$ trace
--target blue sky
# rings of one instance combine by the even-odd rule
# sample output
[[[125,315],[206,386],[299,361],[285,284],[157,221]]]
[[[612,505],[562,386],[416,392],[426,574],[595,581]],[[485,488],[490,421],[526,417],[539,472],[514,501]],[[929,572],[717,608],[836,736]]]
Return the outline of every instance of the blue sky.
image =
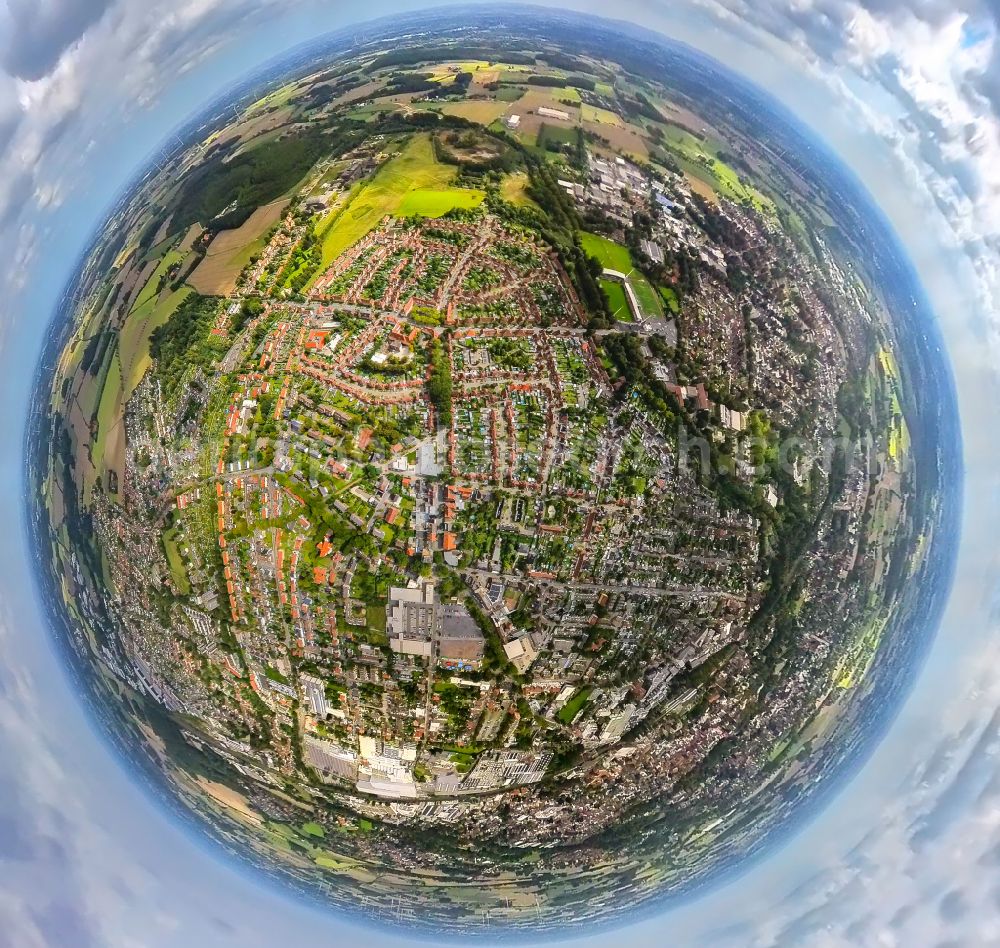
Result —
[[[896,226],[931,295],[957,375],[967,455],[967,514],[957,583],[941,635],[915,693],[872,761],[836,803],[791,844],[740,880],[676,911],[618,934],[583,940],[584,945],[960,945],[1000,943],[1000,646],[997,589],[998,492],[996,431],[1000,221],[1000,44],[996,20],[987,5],[939,0],[618,0],[612,13],[679,38],[715,56],[777,96],[827,140],[861,177]],[[0,10],[0,250],[7,265],[0,274],[0,432],[5,444],[19,444],[33,367],[58,291],[104,209],[163,136],[222,88],[266,59],[324,31],[424,3],[288,0],[9,0]],[[25,543],[16,528],[23,499],[18,451],[0,454],[0,513],[9,528],[0,543],[0,852],[0,946],[125,946],[323,944],[404,944],[387,935],[364,932],[285,898],[243,874],[168,822],[92,731],[51,650],[34,595]],[[566,0],[560,6],[607,13],[607,4]]]

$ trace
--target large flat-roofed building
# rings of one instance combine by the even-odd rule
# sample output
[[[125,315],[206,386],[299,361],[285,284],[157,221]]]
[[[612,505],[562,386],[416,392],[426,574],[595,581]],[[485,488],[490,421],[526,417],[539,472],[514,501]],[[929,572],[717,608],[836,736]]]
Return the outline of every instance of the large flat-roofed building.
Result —
[[[432,641],[436,618],[437,602],[434,584],[423,580],[417,587],[391,587],[386,616],[390,646],[396,653],[427,657],[432,656]]]
[[[552,754],[546,751],[541,753],[509,749],[501,751],[489,751],[479,755],[475,768],[463,782],[461,788],[462,792],[471,791],[487,792],[516,785],[525,785],[535,783],[542,779],[552,759]]]
[[[386,627],[391,649],[399,654],[435,659],[449,667],[477,667],[484,657],[485,639],[478,625],[464,604],[442,604],[438,598],[434,583],[425,580],[411,587],[394,587],[390,589],[386,613]]]
[[[485,644],[485,639],[478,625],[464,604],[447,604],[439,606],[439,619],[440,623],[438,656],[442,662],[476,665],[482,661]]]
[[[413,770],[417,755],[416,745],[395,745],[377,738],[361,735],[359,739],[359,751],[358,790],[390,798],[415,798],[418,792],[414,781]]]
[[[564,110],[544,106],[537,109],[537,114],[546,118],[557,119],[563,121],[569,121],[571,117],[570,113]]]
[[[301,675],[300,680],[311,713],[318,719],[324,719],[330,710],[326,700],[324,684],[320,679],[306,675]]]
[[[303,749],[305,762],[320,773],[324,780],[339,778],[355,781],[358,775],[358,759],[354,752],[333,742],[322,740],[310,735],[306,735],[303,742]]]
[[[539,654],[531,635],[524,635],[504,644],[505,655],[522,674],[529,669]]]

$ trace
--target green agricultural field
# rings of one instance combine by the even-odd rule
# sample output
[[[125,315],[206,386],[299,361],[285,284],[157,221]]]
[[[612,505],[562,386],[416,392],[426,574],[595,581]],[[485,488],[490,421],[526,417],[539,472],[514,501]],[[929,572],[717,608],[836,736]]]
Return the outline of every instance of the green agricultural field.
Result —
[[[878,355],[879,361],[886,376],[891,379],[898,379],[898,370],[894,359],[891,352],[884,347],[879,350]]]
[[[412,136],[398,155],[386,163],[356,195],[323,235],[321,273],[343,252],[367,234],[388,215],[406,216],[403,206],[414,191],[419,193],[412,197],[411,207],[435,210],[445,213],[450,209],[441,195],[450,191],[455,195],[450,206],[477,206],[485,197],[484,192],[450,188],[458,168],[438,163],[430,136],[426,133]]]
[[[882,347],[878,353],[878,358],[889,394],[892,411],[890,423],[888,451],[891,461],[898,462],[910,451],[910,435],[902,409],[900,376],[897,364],[891,352]]]
[[[703,142],[689,132],[674,125],[668,125],[664,130],[668,146],[674,153],[684,171],[713,188],[723,196],[736,202],[751,201],[760,212],[776,215],[776,209],[772,200],[754,187],[743,183],[737,171],[718,158],[710,142]]]
[[[122,429],[123,395],[120,357],[116,350],[110,365],[101,395],[98,411],[98,430],[93,449],[93,458],[97,476],[102,477],[109,468],[123,473],[124,465],[124,438]],[[89,503],[93,480],[86,485],[85,500]]]
[[[757,189],[742,182],[737,171],[722,161],[715,159],[711,164],[711,171],[718,182],[723,193],[737,200],[744,201],[748,200],[761,212],[774,216],[776,212],[775,206],[772,200]]]
[[[494,94],[498,100],[508,103],[518,102],[524,96],[525,90],[517,86],[502,86]]]
[[[624,128],[626,123],[620,116],[613,112],[607,110],[584,104],[582,107],[582,118],[584,122],[592,122],[613,127]]]
[[[791,745],[791,740],[786,738],[776,743],[768,755],[768,760],[773,762],[781,758],[790,747]]]
[[[141,307],[133,309],[123,326],[120,334],[119,349],[126,400],[137,387],[151,362],[149,352],[150,336],[155,329],[166,322],[181,304],[193,291],[185,285],[158,302],[152,297]]]
[[[263,98],[254,103],[247,111],[246,118],[257,112],[276,109],[287,104],[298,89],[298,83],[288,83],[288,84],[272,92]]]
[[[443,190],[425,189],[410,192],[404,199],[397,211],[396,216],[404,217],[417,216],[429,218],[438,218],[456,209],[470,210],[479,206],[485,198],[485,192],[476,190],[452,189]]]
[[[160,260],[163,256],[176,242],[176,234],[166,236],[146,252],[142,259],[142,263],[145,264],[155,261]]]
[[[347,117],[355,121],[370,123],[374,121],[377,116],[397,111],[397,107],[396,103],[376,102],[364,106],[360,106],[348,113]]]
[[[230,295],[234,290],[240,274],[249,263],[252,257],[262,251],[266,245],[272,228],[278,225],[289,202],[285,199],[280,199],[256,209],[239,227],[221,231],[213,239],[205,256],[187,278],[187,283],[202,295]]]
[[[482,125],[487,126],[501,118],[509,110],[509,103],[503,100],[491,99],[486,100],[470,100],[447,103],[440,109],[445,115],[459,116]]]
[[[491,67],[488,61],[480,59],[460,60],[443,61],[430,67],[427,71],[433,81],[440,82],[453,79],[457,71],[472,73],[474,76],[484,71],[495,71],[495,67]]]
[[[559,146],[572,145],[577,142],[577,134],[575,125],[570,127],[542,124],[537,137],[537,144],[539,148],[546,148],[549,143]]]
[[[184,259],[184,255],[172,250],[165,255],[137,298],[130,312],[134,312],[155,298],[158,292],[160,280],[170,267]]]

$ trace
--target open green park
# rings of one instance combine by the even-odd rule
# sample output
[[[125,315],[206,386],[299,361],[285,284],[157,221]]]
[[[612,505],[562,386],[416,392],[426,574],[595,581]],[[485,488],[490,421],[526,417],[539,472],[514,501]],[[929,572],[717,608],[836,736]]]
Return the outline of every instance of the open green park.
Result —
[[[179,548],[177,530],[170,530],[162,533],[162,540],[170,572],[176,587],[182,595],[188,595],[191,589],[182,555]]]

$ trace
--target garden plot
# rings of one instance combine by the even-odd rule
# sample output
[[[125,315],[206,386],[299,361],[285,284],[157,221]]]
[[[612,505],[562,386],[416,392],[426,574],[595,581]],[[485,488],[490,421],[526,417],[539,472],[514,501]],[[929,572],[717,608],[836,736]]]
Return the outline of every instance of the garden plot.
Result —
[[[555,577],[563,577],[569,574],[573,567],[576,559],[574,544],[565,536],[558,534],[543,534],[539,538],[535,554],[533,569],[538,573],[551,575]]]
[[[368,381],[386,384],[401,383],[415,384],[425,377],[428,363],[425,339],[421,333],[389,320],[384,324],[371,342],[361,353],[358,359],[350,368],[350,374]]]
[[[505,376],[529,377],[538,373],[539,366],[534,342],[529,338],[504,336],[472,335],[458,340],[453,349],[453,362],[455,375],[464,380]]]
[[[564,407],[575,407],[587,401],[593,379],[591,368],[582,349],[580,340],[555,338],[549,341],[560,379],[564,402]]]
[[[494,464],[496,455],[494,433],[496,410],[490,398],[466,399],[456,406],[454,413],[455,468],[459,475],[476,479],[491,479],[494,473]]]
[[[472,323],[514,325],[525,322],[522,311],[516,300],[507,298],[497,298],[481,304],[465,303],[459,305],[459,313],[463,322]]]
[[[378,250],[376,247],[367,247],[350,261],[345,260],[342,269],[338,267],[338,272],[332,273],[327,288],[328,293],[336,298],[346,296],[355,289],[355,285]]]
[[[416,278],[415,286],[416,294],[425,299],[431,300],[436,298],[442,286],[448,278],[454,266],[454,259],[442,253],[432,253],[425,258],[421,271]]]
[[[521,273],[528,273],[537,270],[541,263],[541,252],[528,241],[502,240],[492,246],[489,251],[490,256],[509,265]]]
[[[544,327],[556,322],[561,323],[566,321],[571,315],[563,288],[554,279],[535,285],[532,289],[534,300],[540,314],[539,325]]]
[[[557,434],[557,446],[554,455],[550,487],[574,493],[591,494],[596,493],[599,447],[607,426],[607,417],[602,413],[581,408],[569,408],[562,415]]]
[[[616,458],[609,491],[614,499],[644,496],[649,480],[659,469],[659,461],[647,451],[642,438],[638,431],[633,429],[624,441]]]
[[[435,307],[442,304],[441,292],[453,277],[459,256],[472,237],[449,222],[436,222],[425,227],[421,222],[395,222],[378,227],[332,266],[316,285],[315,294],[321,297],[330,297],[352,303],[376,304],[386,309],[397,308],[413,298]]]
[[[468,270],[462,283],[462,289],[465,293],[474,294],[495,289],[503,284],[504,276],[496,267],[475,265]]]
[[[506,408],[508,428],[510,432],[509,445],[510,459],[509,468],[511,482],[520,486],[537,485],[542,480],[548,406],[548,400],[543,394],[536,392],[514,392],[508,401]]]
[[[391,288],[400,285],[413,270],[412,264],[413,254],[403,249],[396,249],[389,253],[386,259],[365,284],[361,292],[361,300],[376,302],[382,302]]]

